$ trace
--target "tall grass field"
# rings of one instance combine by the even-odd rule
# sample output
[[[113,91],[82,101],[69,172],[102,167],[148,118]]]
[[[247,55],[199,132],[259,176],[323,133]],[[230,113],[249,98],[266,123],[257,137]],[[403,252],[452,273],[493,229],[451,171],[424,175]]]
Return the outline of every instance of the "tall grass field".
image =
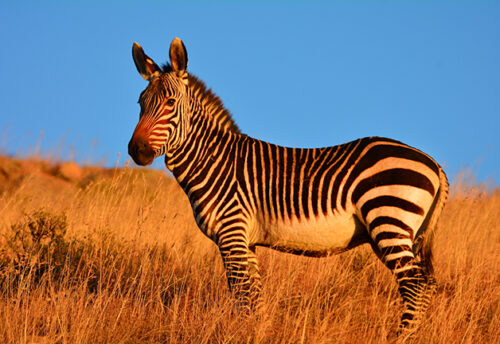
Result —
[[[197,229],[186,197],[175,181],[160,171],[128,168],[106,169],[32,159],[22,161],[0,156],[0,343],[387,343],[396,342],[395,335],[402,310],[394,278],[366,245],[336,256],[325,258],[310,258],[285,254],[262,248],[257,250],[263,276],[264,304],[262,311],[249,317],[241,317],[228,290],[221,259],[216,246]],[[411,343],[500,343],[500,190],[461,181],[453,183],[450,197],[439,223],[434,244],[435,265],[438,291],[423,322]]]

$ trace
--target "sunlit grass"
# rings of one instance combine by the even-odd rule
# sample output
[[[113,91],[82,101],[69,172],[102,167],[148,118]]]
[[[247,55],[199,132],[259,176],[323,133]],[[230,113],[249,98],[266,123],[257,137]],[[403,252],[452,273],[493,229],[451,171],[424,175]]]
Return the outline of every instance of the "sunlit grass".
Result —
[[[228,291],[222,264],[215,245],[196,228],[186,197],[173,180],[156,171],[127,169],[115,170],[84,168],[72,179],[58,166],[42,162],[18,161],[0,158],[0,266],[1,270],[0,343],[331,343],[383,343],[393,340],[402,309],[393,278],[368,247],[363,246],[338,256],[321,259],[294,256],[263,249],[258,250],[264,285],[264,307],[261,313],[245,318],[238,316]],[[444,210],[435,239],[435,264],[439,290],[413,343],[500,343],[500,272],[500,192],[462,182],[453,186],[450,200]],[[45,232],[38,241],[29,238],[33,226]],[[49,226],[51,219],[57,222],[58,226]]]

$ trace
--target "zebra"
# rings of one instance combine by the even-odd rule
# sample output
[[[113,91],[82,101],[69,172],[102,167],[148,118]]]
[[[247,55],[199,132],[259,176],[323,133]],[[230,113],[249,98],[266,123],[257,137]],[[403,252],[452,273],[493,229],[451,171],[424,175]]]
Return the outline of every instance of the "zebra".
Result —
[[[225,268],[228,284],[240,310],[247,314],[257,311],[262,305],[262,284],[256,253],[257,246],[305,256],[321,257],[343,252],[365,243],[370,244],[376,254],[395,277],[404,307],[398,331],[412,332],[423,316],[436,289],[432,260],[432,241],[434,230],[448,195],[448,182],[442,167],[426,154],[396,140],[379,137],[368,137],[331,147],[303,149],[283,147],[253,138],[242,133],[221,101],[201,80],[187,71],[188,58],[184,43],[178,38],[174,38],[169,49],[170,62],[160,67],[146,54],[138,43],[133,43],[132,54],[138,73],[150,83],[139,96],[140,118],[128,146],[128,152],[136,164],[146,166],[159,156],[165,155],[165,163],[188,197],[197,224],[201,231],[217,245]]]

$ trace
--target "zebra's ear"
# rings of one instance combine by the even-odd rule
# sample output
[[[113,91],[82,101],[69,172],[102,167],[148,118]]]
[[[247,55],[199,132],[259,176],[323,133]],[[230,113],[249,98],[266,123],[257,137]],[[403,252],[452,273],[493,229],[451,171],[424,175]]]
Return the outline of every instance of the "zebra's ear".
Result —
[[[133,58],[137,69],[140,74],[145,80],[150,81],[154,78],[159,76],[161,74],[161,70],[155,62],[145,54],[142,48],[138,43],[134,42],[133,44],[132,51]]]
[[[183,78],[183,80],[187,85],[187,73],[186,71],[188,63],[188,58],[187,51],[182,41],[178,38],[174,38],[171,44],[170,49],[170,58],[172,69],[178,76]]]

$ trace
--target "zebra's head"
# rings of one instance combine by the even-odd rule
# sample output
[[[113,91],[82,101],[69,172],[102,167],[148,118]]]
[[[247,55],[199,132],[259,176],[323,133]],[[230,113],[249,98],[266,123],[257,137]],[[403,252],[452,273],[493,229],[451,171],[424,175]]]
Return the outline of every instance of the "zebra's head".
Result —
[[[143,78],[150,83],[141,94],[138,101],[141,107],[140,118],[128,146],[129,154],[138,165],[149,165],[157,157],[163,155],[184,141],[189,127],[189,118],[188,75],[186,70],[188,61],[187,52],[183,43],[178,37],[172,41],[170,48],[170,65],[163,66],[163,70],[150,58],[144,52],[140,45],[134,42],[132,50],[133,58],[138,71]]]

